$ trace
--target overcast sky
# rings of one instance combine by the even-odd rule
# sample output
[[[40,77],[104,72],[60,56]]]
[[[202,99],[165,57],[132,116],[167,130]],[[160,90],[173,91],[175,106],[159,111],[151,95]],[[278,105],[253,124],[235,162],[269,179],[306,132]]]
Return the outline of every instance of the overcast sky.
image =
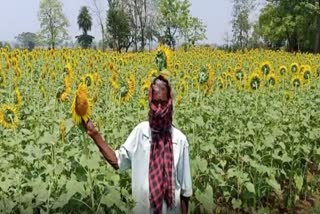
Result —
[[[39,8],[39,4],[40,0],[1,0],[0,27],[0,41],[7,41],[11,42],[15,41],[15,36],[23,32],[37,32],[40,28],[40,24],[37,15]],[[190,0],[191,4],[191,11],[192,15],[200,18],[207,25],[207,43],[223,44],[226,31],[227,32],[231,33],[231,27],[230,23],[231,19],[232,7],[231,0]],[[91,5],[92,0],[62,0],[64,12],[70,23],[69,32],[70,37],[74,38],[75,36],[80,34],[77,23],[77,18],[81,6],[87,5]],[[99,30],[99,27],[93,14],[93,26],[91,34],[100,40],[101,34]],[[107,2],[107,0],[99,0],[102,2]]]

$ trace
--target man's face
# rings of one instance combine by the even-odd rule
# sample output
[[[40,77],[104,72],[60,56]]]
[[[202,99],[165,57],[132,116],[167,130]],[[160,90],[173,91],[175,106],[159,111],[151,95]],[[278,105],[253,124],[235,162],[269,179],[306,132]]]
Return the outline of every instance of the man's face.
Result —
[[[168,102],[168,90],[165,84],[165,83],[160,80],[156,80],[155,84],[152,87],[153,99],[151,100],[152,104],[153,104],[159,109],[157,110],[162,110],[167,106]]]

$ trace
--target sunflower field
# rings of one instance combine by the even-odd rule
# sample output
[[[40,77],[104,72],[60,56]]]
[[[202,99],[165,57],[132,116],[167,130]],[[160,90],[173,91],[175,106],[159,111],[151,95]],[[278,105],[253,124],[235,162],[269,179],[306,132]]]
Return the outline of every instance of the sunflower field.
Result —
[[[148,106],[148,90],[152,80],[164,67],[174,91],[174,125],[186,134],[189,142],[194,195],[190,198],[190,213],[253,213],[263,211],[267,213],[291,212],[317,206],[320,180],[320,55],[256,50],[230,53],[206,48],[195,48],[187,52],[180,50],[173,52],[161,46],[157,51],[138,53],[120,53],[81,49],[37,50],[30,51],[0,49],[0,213],[128,213],[135,204],[131,196],[131,181],[130,172],[122,173],[115,171],[103,158],[98,149],[79,124],[81,120],[91,118],[111,147],[116,149],[124,142],[131,131],[140,121],[147,120]]]

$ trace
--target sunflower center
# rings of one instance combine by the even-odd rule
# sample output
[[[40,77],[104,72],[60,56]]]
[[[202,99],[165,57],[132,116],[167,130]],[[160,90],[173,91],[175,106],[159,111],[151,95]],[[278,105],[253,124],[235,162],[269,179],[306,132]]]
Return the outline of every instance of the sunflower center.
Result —
[[[304,74],[304,79],[306,80],[310,79],[311,74],[310,71],[305,71]]]
[[[8,123],[13,123],[14,121],[15,114],[14,113],[11,109],[6,109],[4,113],[4,120]]]
[[[87,96],[83,93],[79,93],[78,95],[77,93],[76,99],[76,103],[75,110],[78,115],[82,117],[82,116],[86,115],[89,107],[89,102],[88,104]]]
[[[271,77],[268,82],[270,83],[268,84],[274,86],[276,83],[276,81],[274,77]]]
[[[291,69],[291,70],[293,73],[297,72],[298,69],[296,65],[293,65]]]
[[[242,71],[241,70],[237,70],[239,71],[236,71],[236,79],[240,81],[241,80],[243,80],[243,76],[244,76]]]
[[[4,79],[2,75],[0,75],[0,84],[4,82]]]
[[[280,74],[283,75],[286,73],[286,69],[285,68],[281,68],[280,70]]]
[[[270,71],[270,67],[267,65],[263,65],[262,67],[262,71],[264,75],[268,75]]]
[[[251,84],[250,82],[251,87],[253,90],[257,90],[260,86],[260,79],[258,77],[254,77],[251,81]]]
[[[293,86],[296,87],[300,87],[301,84],[299,79],[295,79],[293,82]]]
[[[85,78],[85,83],[88,87],[91,86],[92,82],[91,78],[89,76]]]

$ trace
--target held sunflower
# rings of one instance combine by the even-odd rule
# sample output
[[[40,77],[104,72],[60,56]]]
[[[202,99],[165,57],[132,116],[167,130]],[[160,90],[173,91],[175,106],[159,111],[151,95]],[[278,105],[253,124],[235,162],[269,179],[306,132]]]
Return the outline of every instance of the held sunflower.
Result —
[[[86,123],[90,117],[92,113],[92,103],[88,96],[88,90],[86,85],[82,83],[78,86],[78,88],[71,107],[72,114],[72,118],[76,124],[80,124],[82,118]]]

